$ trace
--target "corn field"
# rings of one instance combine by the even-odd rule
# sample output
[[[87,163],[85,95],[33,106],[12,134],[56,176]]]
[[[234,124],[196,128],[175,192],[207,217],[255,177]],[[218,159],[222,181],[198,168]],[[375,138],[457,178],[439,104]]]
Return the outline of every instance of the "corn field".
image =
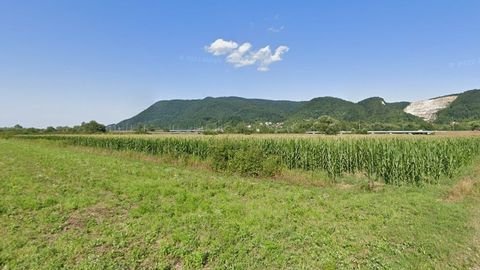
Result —
[[[262,159],[275,158],[275,166],[283,168],[310,171],[320,170],[326,172],[330,178],[334,179],[344,174],[364,173],[370,179],[382,180],[387,184],[413,184],[436,183],[442,176],[451,177],[462,167],[471,163],[475,157],[480,155],[480,138],[471,137],[409,138],[394,137],[390,138],[369,138],[313,139],[277,138],[251,138],[247,139],[200,137],[175,137],[153,138],[113,136],[21,136],[27,139],[44,139],[61,141],[71,145],[95,147],[116,150],[135,151],[153,155],[166,155],[176,157],[192,157],[202,160],[228,163],[235,159],[238,153],[252,153],[260,154]],[[219,169],[227,166],[214,166]],[[248,159],[242,158],[243,162]]]

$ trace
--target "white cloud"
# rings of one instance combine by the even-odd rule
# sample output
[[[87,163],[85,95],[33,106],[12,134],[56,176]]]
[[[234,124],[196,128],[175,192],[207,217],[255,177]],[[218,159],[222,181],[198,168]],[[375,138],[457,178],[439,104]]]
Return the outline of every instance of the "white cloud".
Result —
[[[222,55],[230,53],[239,46],[238,45],[237,43],[232,41],[226,41],[222,39],[218,39],[215,41],[209,46],[205,48],[208,52],[213,54],[214,55],[219,56],[217,55]]]
[[[235,50],[229,54],[226,58],[227,62],[232,64],[236,67],[241,67],[251,65],[255,63],[255,60],[250,57],[246,56],[246,55],[250,50],[252,46],[250,43],[244,43],[236,50]]]
[[[211,44],[205,47],[206,51],[216,56],[226,55],[226,62],[232,64],[237,68],[252,65],[257,65],[257,71],[268,71],[271,64],[282,60],[282,55],[290,49],[286,46],[278,46],[273,53],[268,45],[256,51],[252,49],[252,45],[247,42],[240,45],[233,41],[226,41],[222,39],[217,39]]]
[[[284,53],[288,52],[289,48],[286,46],[279,46],[275,51],[273,55],[272,53],[269,46],[266,46],[255,53],[254,58],[255,59],[256,59],[259,64],[258,70],[261,71],[268,71],[269,69],[269,65],[275,62],[281,61],[283,59],[281,58]]]

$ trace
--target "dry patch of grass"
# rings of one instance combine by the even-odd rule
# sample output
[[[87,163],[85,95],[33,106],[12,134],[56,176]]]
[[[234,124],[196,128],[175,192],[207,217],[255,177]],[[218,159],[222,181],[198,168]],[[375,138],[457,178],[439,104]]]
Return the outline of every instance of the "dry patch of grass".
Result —
[[[472,194],[475,184],[476,181],[472,179],[468,178],[469,179],[464,179],[460,181],[451,188],[446,198],[446,201],[455,202],[461,201],[462,200],[467,196],[471,194]]]
[[[89,221],[93,221],[97,223],[100,223],[107,219],[114,217],[116,214],[114,210],[106,206],[101,203],[99,203],[86,208],[80,209],[73,212],[68,218],[64,224],[63,229],[64,231],[77,230],[83,230],[87,225]]]
[[[451,202],[458,202],[463,200],[468,197],[471,197],[476,194],[480,192],[480,161],[476,160],[475,164],[478,164],[468,174],[461,177],[459,181],[449,190],[446,196],[445,200]]]

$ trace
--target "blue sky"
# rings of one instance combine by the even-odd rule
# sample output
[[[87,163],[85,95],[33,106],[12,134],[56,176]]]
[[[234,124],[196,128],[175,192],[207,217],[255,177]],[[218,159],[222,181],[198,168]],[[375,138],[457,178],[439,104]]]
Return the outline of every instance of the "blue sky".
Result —
[[[0,6],[0,127],[18,124],[37,127],[71,125],[94,119],[106,124],[114,123],[132,116],[159,99],[191,99],[209,96],[236,96],[273,99],[306,100],[320,96],[333,96],[356,101],[372,96],[382,96],[388,101],[413,100],[423,99],[480,87],[480,1],[287,1],[119,1],[66,1],[43,1],[2,0]],[[218,39],[238,45],[222,55],[216,55],[207,48]],[[251,47],[240,61],[228,61],[228,57],[247,42]],[[289,47],[274,61],[269,63],[279,46]],[[259,51],[268,45],[271,55],[257,57]],[[268,62],[268,71],[259,71],[259,65]],[[241,67],[235,67],[239,63],[250,63]]]

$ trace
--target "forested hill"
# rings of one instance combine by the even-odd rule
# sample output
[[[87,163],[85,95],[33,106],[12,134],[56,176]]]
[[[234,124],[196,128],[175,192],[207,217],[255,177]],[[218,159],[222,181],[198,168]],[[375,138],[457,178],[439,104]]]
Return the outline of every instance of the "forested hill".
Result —
[[[216,98],[209,97],[199,100],[170,100],[157,102],[139,114],[131,118],[118,123],[117,126],[123,129],[134,127],[140,125],[150,125],[159,128],[180,129],[201,127],[207,124],[220,125],[231,123],[263,121],[278,122],[284,121],[291,115],[303,106],[306,102],[283,101],[279,101],[256,99],[249,99],[237,97],[222,97]]]
[[[421,119],[415,116],[405,113],[403,110],[410,102],[387,103],[383,98],[377,97],[369,98],[356,103],[332,97],[322,97],[313,99],[300,108],[292,117],[296,119],[314,119],[325,114],[339,120],[354,122],[358,121],[371,122],[380,122],[384,123],[406,121],[421,121]]]
[[[467,121],[476,121],[480,120],[480,89],[473,90],[467,91],[461,94],[446,108],[438,112],[436,123],[450,123],[454,121],[458,122]]]
[[[308,119],[317,119],[321,116],[329,116],[341,121],[352,122],[379,123],[419,123],[424,121],[420,118],[404,111],[410,102],[387,103],[383,98],[377,97],[368,98],[357,103],[333,97],[323,97],[315,98],[309,101],[281,101],[258,99],[251,99],[236,97],[208,97],[204,99],[188,100],[167,100],[157,102],[135,116],[111,126],[117,129],[130,129],[146,125],[157,128],[176,129],[188,129],[208,126],[212,127],[227,125],[235,125],[239,123],[270,122],[302,121]],[[447,107],[438,112],[436,123],[448,123],[452,121],[471,121],[480,120],[480,90],[471,90],[457,95],[457,99]]]

